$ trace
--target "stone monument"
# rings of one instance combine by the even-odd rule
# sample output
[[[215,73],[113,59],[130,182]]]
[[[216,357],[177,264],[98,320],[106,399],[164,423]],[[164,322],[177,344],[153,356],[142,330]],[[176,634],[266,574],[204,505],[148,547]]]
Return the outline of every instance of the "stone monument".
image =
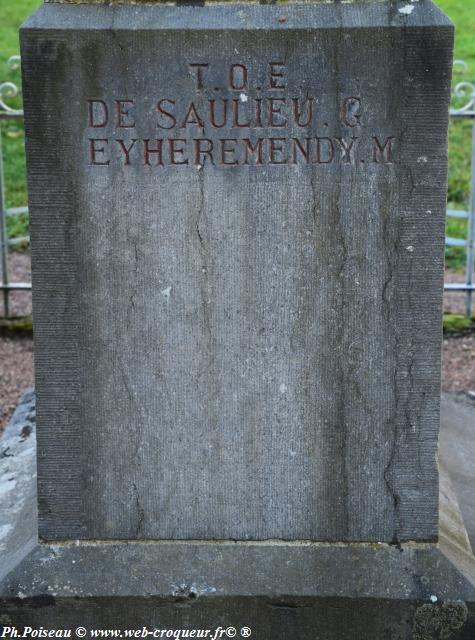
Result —
[[[218,629],[251,630],[253,637],[335,640],[473,638],[475,626],[475,563],[462,534],[440,537],[437,453],[448,110],[453,28],[430,0],[361,2],[229,3],[46,3],[21,28],[33,266],[37,408],[38,526],[12,560],[8,545],[1,592],[4,624],[77,628]]]

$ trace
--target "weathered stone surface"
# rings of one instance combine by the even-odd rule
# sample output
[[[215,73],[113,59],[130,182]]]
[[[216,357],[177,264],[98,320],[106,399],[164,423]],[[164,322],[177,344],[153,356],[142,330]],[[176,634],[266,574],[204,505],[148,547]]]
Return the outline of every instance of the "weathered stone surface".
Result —
[[[446,131],[453,27],[429,1],[421,0],[406,14],[394,3],[319,5],[257,6],[108,7],[44,5],[21,29],[32,239],[38,408],[39,535],[47,539],[91,538],[148,539],[290,539],[353,541],[435,540],[437,532],[437,444],[446,166]],[[228,121],[220,127],[222,99],[228,100]],[[313,101],[312,121],[306,126],[310,97]]]
[[[428,1],[406,5],[392,2],[278,7],[130,7],[46,6],[24,25],[22,39],[32,225],[38,395],[38,446],[40,535],[50,541],[37,544],[34,473],[22,473],[18,505],[8,531],[0,530],[0,624],[72,628],[179,628],[252,627],[252,636],[266,639],[382,640],[472,639],[475,629],[475,566],[458,508],[443,471],[440,545],[424,542],[436,538],[438,489],[435,459],[438,421],[440,323],[445,196],[445,140],[452,27]],[[227,105],[229,121],[218,123]],[[30,450],[26,467],[35,468]]]
[[[4,576],[23,559],[36,543],[37,536],[36,453],[35,433],[36,429],[34,392],[30,388],[24,394],[10,422],[0,440],[0,576]]]
[[[182,5],[207,6],[215,4],[243,4],[268,5],[280,5],[284,7],[288,4],[288,0],[241,0],[237,3],[232,0],[43,0],[46,4],[50,3],[59,4],[81,4],[104,5],[108,6],[115,5],[151,5],[164,4],[170,6],[174,4],[178,6]],[[299,0],[298,4],[311,4],[324,3],[329,4],[333,2],[337,3],[341,0]],[[371,2],[384,2],[387,0],[345,0],[354,4],[367,4]]]
[[[151,5],[156,4],[174,4],[178,5],[185,4],[191,4],[196,6],[207,5],[211,5],[214,3],[224,4],[233,2],[233,0],[142,0],[44,0],[45,3],[74,4],[102,4],[110,6],[116,4],[142,5],[147,4]],[[287,5],[289,0],[240,0],[239,4],[246,4],[246,3],[263,5],[274,4]],[[339,0],[300,0],[299,4],[310,3],[308,4],[339,2]],[[386,0],[346,0],[353,4],[375,2],[383,2]]]
[[[327,640],[384,638],[429,640],[434,637],[423,630],[443,628],[452,640],[472,640],[475,631],[474,568],[466,542],[466,533],[445,473],[441,477],[442,554],[432,545],[403,545],[401,550],[382,545],[154,544],[95,544],[37,545],[36,514],[35,414],[33,392],[26,392],[0,442],[0,522],[5,523],[0,529],[0,630],[11,625],[40,627],[75,628],[79,626],[121,628],[210,628],[225,621],[227,625],[252,626],[254,637],[274,639],[293,637]],[[465,400],[444,395],[442,405],[442,458],[454,464],[461,478],[470,471],[472,461],[452,455],[470,445],[457,418],[469,425],[473,423],[475,408]],[[462,491],[464,509],[472,500],[457,478],[457,488]],[[241,566],[237,578],[234,565]],[[268,588],[274,579],[275,592]]]
[[[475,422],[475,400],[464,394],[447,394],[442,395],[441,410],[441,431],[439,444],[440,458],[449,469],[453,485],[459,498],[461,510],[470,539],[472,548],[475,548],[475,470],[474,466],[475,454],[475,440],[474,436]]]
[[[0,450],[12,454],[12,458],[0,458],[0,519],[10,524],[10,531],[0,529],[0,628],[16,625],[21,632],[24,626],[73,629],[79,627],[121,629],[181,629],[250,626],[254,637],[273,640],[295,637],[316,640],[429,640],[443,636],[455,640],[472,640],[475,629],[475,562],[467,544],[464,526],[445,471],[441,472],[441,538],[439,548],[432,544],[403,544],[400,548],[385,544],[354,544],[234,542],[83,542],[37,544],[35,504],[36,495],[34,445],[35,421],[32,395],[26,394],[0,444]],[[8,481],[7,467],[12,461],[15,475],[15,510],[4,488]]]
[[[293,637],[316,640],[382,640],[428,640],[445,636],[421,635],[425,629],[442,629],[451,640],[472,640],[475,629],[475,589],[434,545],[415,549],[403,545],[401,550],[385,544],[379,549],[360,544],[348,545],[283,543],[273,546],[267,543],[155,543],[113,543],[40,545],[0,586],[0,606],[6,624],[39,626],[48,621],[48,627],[123,628],[213,628],[218,626],[251,627],[254,637],[272,640]]]

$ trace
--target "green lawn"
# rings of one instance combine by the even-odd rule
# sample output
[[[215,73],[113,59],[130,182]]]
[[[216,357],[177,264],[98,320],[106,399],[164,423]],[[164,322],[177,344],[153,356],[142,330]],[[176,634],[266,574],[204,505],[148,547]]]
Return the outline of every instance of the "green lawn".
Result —
[[[1,123],[3,149],[6,204],[9,207],[17,207],[26,205],[27,201],[26,190],[23,124],[21,120],[8,120]],[[7,65],[8,58],[12,55],[19,54],[18,28],[21,23],[35,8],[41,4],[41,0],[1,0],[0,7],[0,82],[11,81],[18,85],[20,77],[19,70],[15,71],[9,69]],[[27,231],[27,216],[9,218],[7,222],[8,231],[10,236],[24,235]],[[22,104],[20,98],[5,100],[11,107],[18,107]]]
[[[470,203],[470,141],[472,133],[470,121],[465,120],[450,122],[449,133],[449,175],[448,198],[450,208],[467,210]],[[439,5],[456,25],[455,59],[462,59],[468,64],[468,72],[462,76],[454,75],[454,83],[465,79],[475,82],[475,4],[465,0],[438,0]],[[449,246],[446,250],[446,264],[453,267],[463,267],[465,262],[465,252],[463,248]],[[447,235],[464,238],[466,234],[466,221],[459,219],[449,219],[447,223]]]
[[[466,121],[457,121],[450,124],[449,167],[449,179],[448,200],[452,208],[466,209],[469,205],[470,159],[470,150],[471,124]],[[7,206],[21,206],[26,204],[26,191],[23,146],[23,129],[21,121],[10,121],[2,124],[2,137],[4,152],[4,164]],[[18,28],[21,22],[40,4],[42,0],[1,0],[0,9],[0,81],[11,80],[18,82],[20,73],[8,70],[6,63],[9,56],[19,52],[18,41]],[[475,3],[468,0],[438,0],[438,4],[449,16],[456,25],[456,46],[455,57],[466,61],[468,65],[467,79],[475,81]],[[454,267],[462,266],[464,262],[464,250],[459,248],[447,248],[447,265]],[[448,220],[448,236],[464,237],[467,222],[457,219]],[[11,218],[8,225],[10,235],[24,235],[27,223],[26,218],[20,219]],[[20,104],[14,100],[13,105]]]

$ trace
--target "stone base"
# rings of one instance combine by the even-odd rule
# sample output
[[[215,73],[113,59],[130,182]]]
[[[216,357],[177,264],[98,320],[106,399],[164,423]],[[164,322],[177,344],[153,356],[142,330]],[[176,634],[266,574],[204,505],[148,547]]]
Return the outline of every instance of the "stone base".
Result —
[[[465,576],[452,563],[445,547],[407,545],[399,549],[386,546],[265,543],[256,544],[228,543],[112,543],[40,544],[4,579],[0,588],[2,623],[7,626],[61,628],[148,629],[214,629],[218,627],[252,628],[252,637],[267,640],[297,638],[303,640],[429,640],[433,638],[473,639],[475,632],[474,558],[466,557]]]
[[[213,542],[73,542],[49,544],[36,542],[34,427],[34,407],[32,393],[26,395],[0,444],[0,623],[7,627],[15,626],[21,634],[24,626],[71,630],[74,639],[76,627],[88,629],[210,629],[210,638],[218,627],[236,627],[238,638],[242,627],[250,627],[253,638],[264,640],[429,640],[437,638],[471,640],[475,637],[475,565],[456,500],[449,487],[446,473],[441,469],[441,544],[405,544],[400,547],[380,544],[340,544],[268,542],[255,543]]]

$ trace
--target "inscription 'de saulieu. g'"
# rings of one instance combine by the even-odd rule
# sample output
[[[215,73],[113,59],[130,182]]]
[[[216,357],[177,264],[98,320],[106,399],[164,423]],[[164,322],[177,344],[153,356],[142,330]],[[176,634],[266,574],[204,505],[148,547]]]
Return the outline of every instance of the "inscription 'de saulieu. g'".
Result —
[[[249,67],[240,63],[227,64],[227,97],[206,98],[205,94],[214,90],[206,84],[209,63],[190,63],[186,71],[193,77],[197,96],[188,102],[180,101],[169,95],[150,100],[133,97],[92,98],[87,101],[87,143],[88,165],[107,167],[113,163],[159,168],[168,165],[199,167],[209,163],[214,166],[231,167],[243,165],[328,165],[335,163],[350,165],[369,163],[393,164],[395,137],[374,132],[370,135],[358,135],[364,124],[364,104],[360,96],[343,96],[338,104],[338,131],[330,133],[318,97],[307,94],[303,97],[288,96],[285,65],[281,62],[268,62],[266,78],[251,85]],[[146,115],[150,133],[144,137],[138,136],[137,131],[141,126],[141,113]],[[113,135],[105,134],[112,129]]]

